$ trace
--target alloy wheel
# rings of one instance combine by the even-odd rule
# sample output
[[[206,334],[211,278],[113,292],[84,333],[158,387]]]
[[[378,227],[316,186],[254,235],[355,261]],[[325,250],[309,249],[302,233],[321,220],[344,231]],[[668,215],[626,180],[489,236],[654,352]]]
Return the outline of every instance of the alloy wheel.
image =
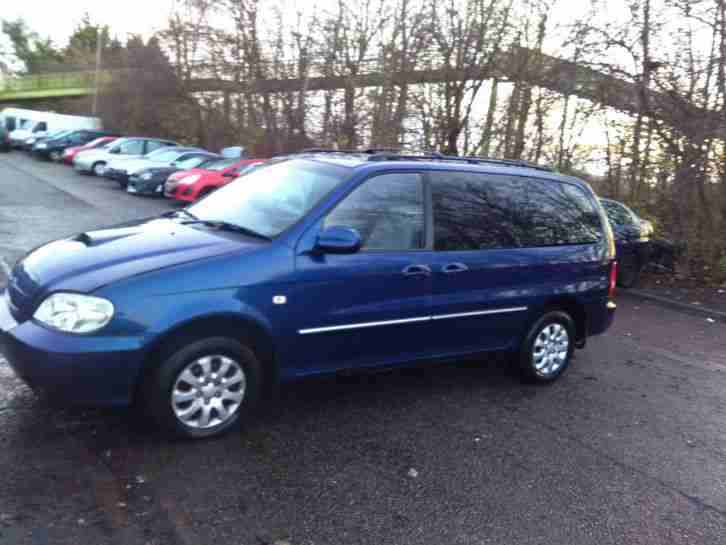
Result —
[[[198,429],[206,429],[222,425],[235,416],[244,398],[247,380],[242,366],[236,360],[224,355],[209,355],[197,359],[188,364],[178,375],[171,392],[171,405],[176,417],[183,425]]]
[[[543,327],[538,333],[532,346],[532,359],[536,372],[543,377],[549,377],[558,373],[565,364],[568,357],[570,345],[570,340],[567,330],[562,324],[554,322],[550,322]]]

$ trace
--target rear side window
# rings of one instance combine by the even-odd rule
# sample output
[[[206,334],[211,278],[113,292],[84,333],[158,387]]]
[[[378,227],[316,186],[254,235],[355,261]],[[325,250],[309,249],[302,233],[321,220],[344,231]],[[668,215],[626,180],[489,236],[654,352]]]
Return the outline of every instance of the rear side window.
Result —
[[[358,187],[333,210],[325,221],[326,226],[338,225],[355,228],[360,234],[363,242],[362,250],[396,251],[423,249],[425,242],[424,200],[421,176],[415,173],[393,173],[377,176],[368,180]]]
[[[434,214],[434,249],[441,251],[458,251],[550,246],[594,243],[602,239],[602,229],[598,214],[588,196],[576,186],[543,179],[462,172],[432,173],[432,198]]]

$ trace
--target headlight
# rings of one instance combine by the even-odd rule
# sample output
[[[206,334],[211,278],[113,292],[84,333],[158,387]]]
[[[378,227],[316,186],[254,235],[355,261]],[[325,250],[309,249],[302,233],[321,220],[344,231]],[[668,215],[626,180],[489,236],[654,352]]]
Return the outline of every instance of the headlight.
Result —
[[[38,143],[37,145],[39,149],[43,149],[47,148],[47,144],[45,143]]]
[[[140,175],[140,179],[143,180],[147,181],[151,179],[153,177],[153,173],[149,172],[147,172]]]
[[[96,331],[108,324],[114,313],[113,304],[108,300],[96,297],[72,293],[55,293],[46,298],[36,311],[33,318],[52,328],[71,333],[88,333]]]
[[[194,174],[196,175],[190,175],[183,178],[177,182],[178,184],[183,185],[190,185],[194,183],[199,180],[202,176]]]

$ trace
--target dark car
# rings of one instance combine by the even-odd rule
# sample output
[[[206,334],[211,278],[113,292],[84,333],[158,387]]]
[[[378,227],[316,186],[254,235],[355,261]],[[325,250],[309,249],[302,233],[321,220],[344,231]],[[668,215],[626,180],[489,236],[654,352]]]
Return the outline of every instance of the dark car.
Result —
[[[269,162],[185,209],[154,218],[86,232],[39,247],[13,266],[6,295],[0,299],[0,351],[24,381],[67,403],[102,406],[141,404],[147,417],[173,433],[195,438],[221,434],[245,418],[264,392],[279,382],[334,372],[397,366],[430,360],[450,360],[493,351],[507,352],[524,379],[537,383],[551,383],[569,367],[575,347],[584,348],[587,337],[605,332],[614,318],[614,244],[600,203],[586,182],[522,162],[430,155],[407,156],[390,153],[325,153],[320,151]]]
[[[616,256],[618,263],[617,283],[624,288],[630,288],[637,285],[643,268],[648,263],[652,249],[651,238],[653,234],[653,226],[651,222],[641,218],[623,203],[609,199],[600,199],[613,231],[616,247]]]
[[[164,184],[169,176],[177,172],[197,168],[209,163],[220,160],[222,157],[216,154],[200,151],[195,151],[182,154],[170,165],[166,166],[163,165],[159,166],[148,167],[138,171],[131,175],[126,188],[128,192],[134,194],[156,196],[163,197]]]
[[[50,159],[54,161],[59,161],[63,158],[63,153],[66,149],[71,147],[82,146],[96,139],[104,137],[118,137],[119,135],[107,131],[89,130],[76,130],[61,135],[38,140],[33,146],[32,151],[37,156],[46,159]]]

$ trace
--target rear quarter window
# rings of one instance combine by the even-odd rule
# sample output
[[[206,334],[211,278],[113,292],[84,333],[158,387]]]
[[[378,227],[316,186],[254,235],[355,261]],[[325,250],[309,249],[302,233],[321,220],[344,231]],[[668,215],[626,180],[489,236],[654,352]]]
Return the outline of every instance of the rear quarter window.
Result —
[[[592,201],[584,191],[575,185],[539,178],[460,172],[441,172],[431,174],[431,186],[434,217],[434,242],[436,251],[453,251],[537,247],[595,243],[604,239],[599,215]]]

